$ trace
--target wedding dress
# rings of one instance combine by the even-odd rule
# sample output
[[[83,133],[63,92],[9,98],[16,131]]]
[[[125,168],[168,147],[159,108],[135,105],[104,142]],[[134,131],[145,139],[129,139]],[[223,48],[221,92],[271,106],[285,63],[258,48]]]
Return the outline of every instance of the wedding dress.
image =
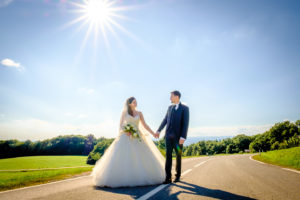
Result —
[[[140,123],[140,116],[138,115],[134,117],[130,115],[126,111],[121,115],[119,136],[116,138],[105,152],[103,156],[97,161],[91,175],[92,175],[95,186],[122,187],[128,187],[161,184],[165,178],[164,164],[165,160],[147,132]],[[138,129],[140,136],[140,140],[136,138],[130,137],[123,132],[122,127],[129,123]]]

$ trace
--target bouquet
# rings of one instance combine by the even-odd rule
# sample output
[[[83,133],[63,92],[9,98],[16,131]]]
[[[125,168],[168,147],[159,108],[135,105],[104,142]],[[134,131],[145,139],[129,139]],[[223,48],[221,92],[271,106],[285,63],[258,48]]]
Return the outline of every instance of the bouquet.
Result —
[[[131,124],[130,123],[126,124],[123,128],[124,132],[130,133],[131,134],[130,137],[133,138],[131,137],[138,139],[140,142],[141,140],[140,136],[138,132],[138,130]]]

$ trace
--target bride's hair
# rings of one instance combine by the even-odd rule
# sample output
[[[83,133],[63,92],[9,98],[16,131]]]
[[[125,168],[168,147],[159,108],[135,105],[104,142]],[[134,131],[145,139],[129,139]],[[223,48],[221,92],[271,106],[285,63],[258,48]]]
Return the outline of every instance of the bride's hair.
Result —
[[[135,97],[132,97],[128,98],[126,102],[128,114],[132,116],[133,116],[133,111],[129,105],[135,100]]]

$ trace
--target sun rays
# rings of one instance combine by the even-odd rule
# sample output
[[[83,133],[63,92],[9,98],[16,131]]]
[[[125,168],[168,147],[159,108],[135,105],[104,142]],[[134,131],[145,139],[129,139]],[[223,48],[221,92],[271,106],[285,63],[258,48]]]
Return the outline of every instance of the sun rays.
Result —
[[[121,25],[117,20],[125,20],[130,19],[120,13],[137,7],[135,6],[120,6],[116,5],[121,1],[113,0],[84,0],[79,2],[71,1],[70,4],[76,8],[72,11],[80,15],[75,19],[67,24],[66,26],[72,26],[70,25],[80,24],[76,31],[78,31],[86,27],[87,29],[85,36],[84,36],[81,48],[83,48],[91,36],[94,35],[94,45],[97,46],[100,41],[105,43],[106,48],[110,49],[109,37],[112,36],[120,43],[121,41],[117,33],[117,30],[138,41],[137,37]]]

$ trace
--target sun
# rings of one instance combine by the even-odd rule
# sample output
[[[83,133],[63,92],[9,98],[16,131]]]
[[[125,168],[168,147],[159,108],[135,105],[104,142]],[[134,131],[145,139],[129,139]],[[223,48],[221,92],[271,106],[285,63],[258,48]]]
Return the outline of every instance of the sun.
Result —
[[[113,14],[113,9],[112,9],[110,4],[106,1],[100,0],[89,0],[85,6],[86,17],[93,23],[97,23],[101,24],[106,23],[110,20],[109,19]]]
[[[71,11],[78,13],[78,17],[65,26],[68,26],[82,22],[81,23],[77,30],[78,31],[84,27],[88,26],[83,42],[82,46],[85,46],[85,44],[91,35],[94,34],[94,43],[98,44],[99,39],[102,39],[107,47],[109,47],[109,43],[108,38],[111,35],[120,41],[115,29],[117,29],[122,32],[133,38],[136,37],[117,22],[119,20],[128,20],[129,18],[121,14],[123,12],[135,8],[135,6],[118,6],[116,5],[122,1],[118,0],[85,0],[79,1],[71,1],[72,6],[77,8]],[[98,34],[101,33],[101,35]]]

